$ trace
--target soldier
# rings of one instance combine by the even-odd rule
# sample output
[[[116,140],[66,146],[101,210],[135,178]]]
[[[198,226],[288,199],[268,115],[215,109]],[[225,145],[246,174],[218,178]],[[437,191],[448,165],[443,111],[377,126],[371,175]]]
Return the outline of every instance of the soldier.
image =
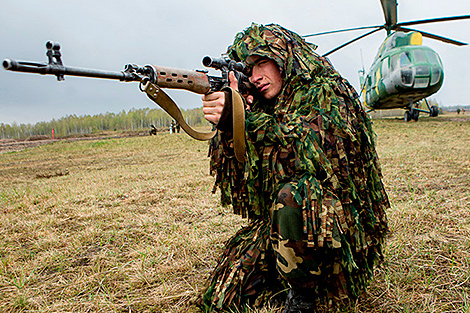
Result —
[[[150,136],[153,135],[157,135],[157,131],[158,131],[155,126],[151,124],[150,127],[152,128],[149,130],[149,134]]]
[[[242,165],[234,157],[230,116],[230,99],[224,91],[203,96],[203,109],[206,119],[215,124],[220,131],[216,142],[211,150],[211,170],[216,176],[216,186],[220,188],[222,204],[232,204],[235,213],[249,218],[250,223],[228,241],[208,284],[198,303],[207,312],[246,305],[261,306],[282,290],[289,289],[283,312],[314,312],[331,309],[350,304],[361,295],[372,278],[374,265],[382,258],[382,246],[387,228],[385,210],[390,206],[381,179],[381,172],[375,147],[371,121],[363,109],[353,88],[338,73],[327,60],[314,52],[315,46],[307,43],[298,35],[278,25],[253,25],[238,34],[228,52],[232,59],[243,62],[250,68],[249,79],[255,90],[247,97],[246,126],[246,161]],[[237,88],[236,78],[230,73],[231,87]]]
[[[180,133],[180,129],[181,127],[179,123],[175,121],[176,126],[175,124],[175,126],[177,134],[178,133]]]

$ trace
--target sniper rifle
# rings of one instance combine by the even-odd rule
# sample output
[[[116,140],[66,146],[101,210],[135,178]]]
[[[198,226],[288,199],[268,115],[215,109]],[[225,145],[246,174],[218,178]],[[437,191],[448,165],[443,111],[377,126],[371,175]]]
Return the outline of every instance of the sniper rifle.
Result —
[[[139,66],[135,64],[126,64],[123,71],[111,71],[63,66],[59,43],[48,41],[46,44],[48,63],[42,63],[9,59],[3,59],[3,66],[6,70],[56,76],[58,81],[64,81],[65,75],[118,80],[125,82],[139,82],[139,87],[141,91],[146,93],[149,98],[161,107],[178,122],[187,134],[197,140],[209,140],[215,135],[216,131],[208,132],[198,132],[187,124],[175,102],[161,89],[166,88],[187,90],[199,94],[204,94],[229,88],[229,72],[233,71],[238,81],[238,89],[243,94],[247,93],[249,88],[248,78],[245,74],[247,69],[243,63],[233,61],[226,54],[217,59],[206,55],[202,61],[203,65],[221,71],[221,76],[208,75],[208,70],[190,70],[151,65]],[[245,151],[244,118],[244,108],[243,101],[239,94],[230,90],[232,98],[234,147],[237,160],[243,162]]]

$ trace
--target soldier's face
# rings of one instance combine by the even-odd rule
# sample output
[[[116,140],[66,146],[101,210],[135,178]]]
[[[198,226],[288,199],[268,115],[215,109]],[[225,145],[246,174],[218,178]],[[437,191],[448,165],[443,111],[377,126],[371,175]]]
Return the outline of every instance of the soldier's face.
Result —
[[[248,59],[248,63],[252,65],[251,75],[249,79],[250,81],[266,99],[272,99],[278,96],[281,91],[283,83],[281,73],[279,68],[276,63],[272,60],[264,57],[256,56],[250,56]]]

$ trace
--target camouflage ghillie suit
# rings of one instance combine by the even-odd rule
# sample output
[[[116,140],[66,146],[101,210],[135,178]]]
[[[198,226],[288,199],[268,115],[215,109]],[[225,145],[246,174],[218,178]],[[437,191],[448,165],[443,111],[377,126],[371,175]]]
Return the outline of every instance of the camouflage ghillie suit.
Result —
[[[307,43],[296,34],[274,24],[264,26],[253,24],[237,36],[228,53],[232,59],[245,62],[252,55],[266,57],[276,62],[283,77],[283,88],[275,100],[269,101],[263,98],[256,99],[246,114],[246,161],[243,165],[235,160],[230,132],[221,132],[211,151],[211,168],[216,177],[216,186],[221,189],[222,205],[232,204],[235,213],[248,218],[252,222],[229,240],[204,293],[198,303],[206,312],[237,307],[244,304],[263,305],[271,296],[291,285],[310,289],[319,306],[342,302],[357,298],[366,287],[372,277],[375,262],[381,257],[381,248],[387,228],[385,209],[390,206],[381,179],[381,172],[376,152],[371,122],[363,110],[352,87],[333,68],[326,59],[315,54],[313,45]]]

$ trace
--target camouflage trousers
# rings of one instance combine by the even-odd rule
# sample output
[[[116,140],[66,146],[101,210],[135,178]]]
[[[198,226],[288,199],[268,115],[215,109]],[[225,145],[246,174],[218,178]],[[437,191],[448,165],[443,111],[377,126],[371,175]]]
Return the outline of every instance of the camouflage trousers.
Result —
[[[275,205],[272,210],[272,221],[270,238],[274,250],[276,254],[276,264],[278,272],[283,276],[292,287],[306,288],[314,289],[317,296],[326,292],[338,300],[347,298],[348,296],[346,283],[341,264],[342,255],[341,246],[341,239],[337,225],[333,226],[333,238],[332,243],[324,247],[308,247],[306,237],[304,233],[304,222],[302,212],[302,206],[295,201],[292,195],[291,189],[294,183],[288,183],[283,186],[280,191]]]

